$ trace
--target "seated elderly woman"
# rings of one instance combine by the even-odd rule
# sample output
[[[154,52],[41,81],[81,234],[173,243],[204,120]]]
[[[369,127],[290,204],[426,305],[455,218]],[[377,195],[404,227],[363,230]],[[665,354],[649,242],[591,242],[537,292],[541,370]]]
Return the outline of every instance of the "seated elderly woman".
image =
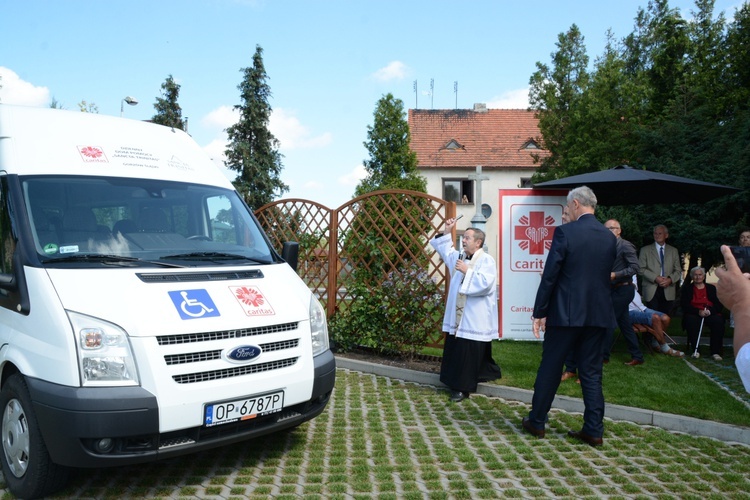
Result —
[[[694,267],[690,272],[690,280],[686,281],[681,290],[681,305],[683,313],[683,328],[687,331],[688,341],[688,352],[694,352],[693,357],[699,357],[697,346],[699,332],[703,327],[703,334],[707,329],[711,331],[710,339],[710,351],[714,360],[721,361],[723,350],[723,339],[725,332],[725,321],[723,315],[723,306],[717,296],[716,286],[705,283],[706,272],[703,267]]]

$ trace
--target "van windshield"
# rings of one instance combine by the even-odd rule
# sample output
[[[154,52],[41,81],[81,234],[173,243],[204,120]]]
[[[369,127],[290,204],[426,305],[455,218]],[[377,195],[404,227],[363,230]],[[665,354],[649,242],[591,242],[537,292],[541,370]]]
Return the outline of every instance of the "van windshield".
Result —
[[[116,265],[120,263],[130,265],[203,266],[272,263],[273,255],[261,230],[235,191],[211,186],[161,180],[105,177],[57,176],[34,176],[21,179],[36,251],[44,263],[75,263]]]

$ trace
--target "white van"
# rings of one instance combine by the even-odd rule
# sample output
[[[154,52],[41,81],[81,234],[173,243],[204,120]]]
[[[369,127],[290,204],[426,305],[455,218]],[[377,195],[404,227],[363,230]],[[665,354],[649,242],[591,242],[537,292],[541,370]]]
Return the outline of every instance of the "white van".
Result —
[[[335,360],[330,350],[325,312],[316,298],[296,274],[296,244],[285,245],[284,255],[279,256],[230,182],[186,133],[165,126],[94,114],[0,104],[0,390],[2,470],[11,492],[25,499],[47,495],[64,485],[69,467],[100,467],[142,463],[232,443],[296,426],[321,414],[330,398],[335,382]]]

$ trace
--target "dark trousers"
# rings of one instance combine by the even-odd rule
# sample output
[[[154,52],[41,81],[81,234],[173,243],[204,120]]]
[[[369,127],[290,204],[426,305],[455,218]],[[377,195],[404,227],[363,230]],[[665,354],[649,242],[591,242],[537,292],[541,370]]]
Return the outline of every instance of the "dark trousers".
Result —
[[[560,376],[565,358],[572,350],[578,362],[578,369],[585,409],[582,432],[594,437],[601,437],[603,433],[603,421],[605,404],[602,389],[602,342],[606,332],[606,328],[586,327],[554,327],[548,326],[544,336],[542,357],[536,378],[532,400],[532,408],[529,415],[530,422],[535,428],[543,429],[553,400],[560,383]]]
[[[725,332],[725,321],[722,315],[718,314],[712,314],[704,319],[701,337],[703,339],[710,329],[710,350],[712,355],[715,354],[722,355],[723,351],[723,339]],[[683,315],[683,328],[687,331],[688,341],[688,351],[691,355],[695,351],[702,318],[696,315]]]
[[[667,300],[665,296],[664,288],[657,286],[655,294],[653,298],[645,304],[649,308],[656,310],[668,315],[672,315],[671,311],[674,301]]]
[[[617,324],[626,341],[629,352],[633,359],[640,361],[644,360],[643,355],[639,347],[638,339],[633,329],[629,313],[629,305],[633,300],[635,292],[635,287],[631,285],[624,285],[612,289],[611,295]],[[609,354],[611,350],[614,339],[614,329],[608,329],[605,340],[604,358],[609,360]]]

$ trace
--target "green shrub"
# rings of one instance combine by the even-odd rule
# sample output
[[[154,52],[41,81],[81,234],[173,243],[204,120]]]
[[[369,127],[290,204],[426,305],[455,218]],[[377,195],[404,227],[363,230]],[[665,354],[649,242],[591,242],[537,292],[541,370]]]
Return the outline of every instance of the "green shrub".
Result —
[[[387,279],[376,288],[367,284],[373,283],[373,277],[355,273],[354,278],[349,286],[353,299],[346,309],[339,311],[331,320],[329,326],[331,337],[337,350],[346,351],[361,346],[373,349],[381,354],[406,356],[412,358],[425,347],[434,327],[435,321],[441,316],[443,298],[437,286],[423,269],[412,263],[388,274]]]

